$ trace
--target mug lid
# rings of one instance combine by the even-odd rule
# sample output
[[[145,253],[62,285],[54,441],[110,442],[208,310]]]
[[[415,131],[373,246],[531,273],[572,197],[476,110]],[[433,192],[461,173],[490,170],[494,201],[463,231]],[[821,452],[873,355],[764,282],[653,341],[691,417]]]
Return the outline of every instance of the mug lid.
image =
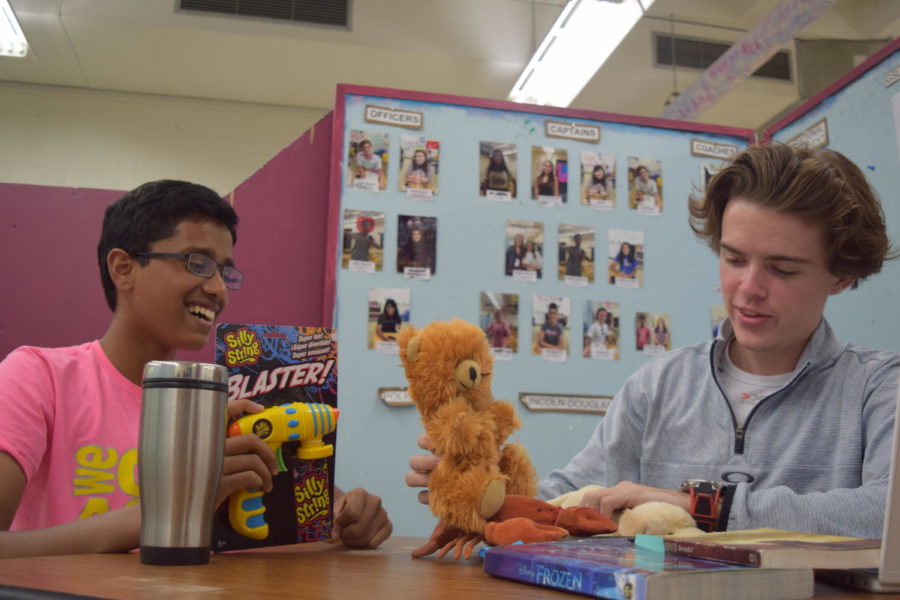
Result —
[[[150,361],[145,365],[143,373],[143,383],[146,384],[150,381],[171,381],[174,385],[177,381],[193,381],[206,382],[227,385],[228,378],[227,369],[221,365],[188,361]]]

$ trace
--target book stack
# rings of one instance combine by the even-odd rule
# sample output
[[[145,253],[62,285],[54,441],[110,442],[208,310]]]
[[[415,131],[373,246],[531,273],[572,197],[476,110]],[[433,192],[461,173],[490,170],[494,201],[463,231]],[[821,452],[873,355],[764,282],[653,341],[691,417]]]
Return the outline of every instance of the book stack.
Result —
[[[877,567],[880,559],[881,540],[874,538],[860,538],[763,528],[759,529],[718,532],[692,537],[668,537],[663,541],[666,552],[736,564],[763,567],[788,568],[803,567],[817,569],[841,569]]]
[[[814,584],[811,568],[760,568],[674,554],[640,547],[625,537],[592,537],[543,543],[500,546],[488,549],[484,556],[484,570],[491,575],[537,585],[610,600],[690,600],[727,598],[731,600],[786,600],[812,597]]]
[[[730,600],[786,600],[812,597],[815,569],[839,569],[878,567],[882,540],[807,533],[774,529],[755,529],[713,533],[690,537],[668,537],[638,536],[638,542],[651,538],[657,543],[652,549],[623,537],[599,537],[561,540],[556,542],[502,546],[487,549],[484,555],[484,571],[495,576],[610,600],[689,600],[726,598]]]

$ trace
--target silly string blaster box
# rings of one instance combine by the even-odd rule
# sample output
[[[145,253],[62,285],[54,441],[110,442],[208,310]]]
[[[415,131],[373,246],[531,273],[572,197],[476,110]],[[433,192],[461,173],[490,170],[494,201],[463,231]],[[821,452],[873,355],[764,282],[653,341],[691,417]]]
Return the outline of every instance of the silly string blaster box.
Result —
[[[228,423],[227,437],[255,434],[271,447],[278,459],[279,471],[274,477],[272,490],[245,489],[234,493],[218,508],[214,516],[213,549],[219,551],[329,540],[333,517],[335,431],[339,416],[337,405],[337,349],[334,329],[240,324],[219,324],[216,333],[216,362],[228,368],[228,400],[249,399],[265,407],[261,413],[246,413]]]

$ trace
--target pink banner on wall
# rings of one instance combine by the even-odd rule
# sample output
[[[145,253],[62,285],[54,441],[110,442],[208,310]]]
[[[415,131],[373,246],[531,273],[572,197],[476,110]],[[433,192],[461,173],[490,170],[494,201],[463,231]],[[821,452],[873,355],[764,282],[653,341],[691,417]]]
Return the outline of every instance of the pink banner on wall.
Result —
[[[716,102],[732,89],[744,78],[750,75],[776,53],[780,46],[791,41],[794,36],[820,17],[834,4],[835,0],[782,0],[771,12],[742,39],[737,41],[696,80],[685,89],[660,115],[665,118],[689,120],[693,119]]]

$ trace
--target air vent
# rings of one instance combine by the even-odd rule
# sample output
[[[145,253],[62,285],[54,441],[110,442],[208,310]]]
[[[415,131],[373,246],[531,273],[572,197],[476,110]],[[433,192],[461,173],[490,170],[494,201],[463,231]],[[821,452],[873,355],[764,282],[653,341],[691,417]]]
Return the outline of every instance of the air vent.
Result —
[[[705,70],[711,65],[726,51],[730,48],[731,44],[727,42],[720,42],[673,36],[656,33],[654,39],[656,62],[658,66],[674,66]],[[755,77],[762,77],[786,81],[791,81],[790,54],[786,51],[779,51],[751,75]]]
[[[291,21],[312,24],[347,27],[349,15],[349,0],[180,0],[180,6],[182,10]]]

